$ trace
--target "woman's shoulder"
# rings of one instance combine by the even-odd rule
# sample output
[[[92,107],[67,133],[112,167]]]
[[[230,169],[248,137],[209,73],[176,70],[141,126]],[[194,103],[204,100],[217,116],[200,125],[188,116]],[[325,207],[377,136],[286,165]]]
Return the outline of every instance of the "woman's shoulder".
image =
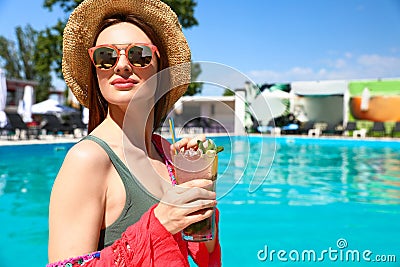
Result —
[[[104,175],[112,166],[112,164],[107,154],[103,148],[96,143],[88,140],[82,140],[71,147],[66,156],[64,160],[61,172],[69,174],[69,173],[73,172],[75,177],[86,176],[95,177],[100,175]]]
[[[55,192],[61,196],[72,194],[79,196],[81,200],[85,194],[102,197],[108,185],[107,178],[112,165],[107,155],[100,146],[93,142],[84,140],[71,147],[66,156],[54,183],[53,192]]]
[[[100,163],[101,162],[109,162],[109,160],[107,154],[103,148],[98,144],[92,141],[88,140],[82,140],[71,147],[67,154],[66,159],[70,159],[77,160],[81,161],[85,163],[94,162]]]

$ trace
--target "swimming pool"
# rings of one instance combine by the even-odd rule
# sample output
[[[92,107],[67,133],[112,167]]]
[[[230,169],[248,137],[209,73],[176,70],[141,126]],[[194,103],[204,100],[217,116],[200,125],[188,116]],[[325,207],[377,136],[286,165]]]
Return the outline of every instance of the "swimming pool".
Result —
[[[313,263],[323,266],[364,266],[367,260],[385,259],[383,266],[399,266],[400,259],[400,142],[353,140],[314,139],[284,137],[273,139],[269,137],[216,137],[216,142],[227,149],[219,155],[218,206],[221,212],[220,233],[224,266],[295,266]],[[23,266],[45,266],[47,256],[47,216],[48,202],[51,186],[66,153],[72,144],[9,146],[0,147],[0,216],[1,234],[0,265],[4,267]],[[262,148],[264,153],[261,159],[258,152]]]

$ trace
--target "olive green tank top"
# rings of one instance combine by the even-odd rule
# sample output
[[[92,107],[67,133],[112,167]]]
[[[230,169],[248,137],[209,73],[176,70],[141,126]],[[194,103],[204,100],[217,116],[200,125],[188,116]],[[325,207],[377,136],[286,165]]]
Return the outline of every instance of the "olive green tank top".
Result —
[[[118,173],[124,185],[126,194],[126,201],[123,209],[116,221],[104,229],[101,230],[99,242],[98,246],[98,250],[111,245],[116,240],[120,238],[122,233],[130,226],[139,220],[142,215],[152,206],[158,202],[131,173],[127,167],[106,142],[95,136],[89,135],[81,140],[90,140],[95,142],[103,148],[108,155],[111,161]]]

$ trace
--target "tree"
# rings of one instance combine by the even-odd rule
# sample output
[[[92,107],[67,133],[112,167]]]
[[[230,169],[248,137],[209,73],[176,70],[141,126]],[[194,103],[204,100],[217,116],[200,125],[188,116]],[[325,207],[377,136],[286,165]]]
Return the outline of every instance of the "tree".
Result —
[[[2,60],[2,68],[4,68],[5,69],[7,73],[7,77],[11,78],[22,79],[21,75],[20,70],[21,69],[20,62],[18,59],[18,54],[13,41],[9,40],[2,36],[0,36],[0,57]]]
[[[197,82],[195,83],[191,83],[188,87],[187,91],[185,92],[184,96],[191,96],[201,92],[202,87],[203,83]],[[192,63],[191,68],[191,79],[192,81],[196,81],[201,72],[201,68],[199,63]]]
[[[54,71],[58,78],[62,79],[62,72],[61,68],[62,56],[62,36],[65,25],[65,22],[58,20],[57,24],[40,32],[38,38],[37,50],[41,52],[36,55],[36,60],[39,66],[40,71],[47,72]]]
[[[23,77],[28,80],[33,80],[36,75],[35,65],[34,63],[35,49],[37,38],[38,33],[29,25],[27,25],[24,30],[20,27],[16,27],[16,33],[19,55],[19,59],[21,62],[21,70],[23,73]]]
[[[62,78],[61,64],[62,52],[62,36],[63,30],[67,22],[59,20],[56,25],[48,28],[40,34],[40,41],[44,43],[40,45],[41,52],[43,67],[47,64],[47,68],[53,65],[53,69],[58,77]],[[194,15],[194,9],[197,4],[194,0],[162,0],[167,4],[168,4],[177,15],[180,22],[183,28],[189,28],[199,24]],[[83,0],[44,0],[43,6],[51,11],[55,5],[59,5],[64,12],[68,14],[74,10]],[[190,85],[185,95],[192,95],[201,92],[202,84],[197,83]],[[192,76],[196,78],[201,72],[200,65],[193,64],[192,69]]]
[[[198,25],[198,22],[194,16],[194,8],[195,8],[197,4],[195,1],[191,0],[163,0],[166,4],[170,6],[172,10],[176,13],[181,24],[183,28],[189,28],[193,26]]]
[[[35,30],[28,24],[25,28],[18,26],[15,30],[17,43],[16,44],[12,41],[0,36],[0,58],[2,58],[2,67],[6,68],[8,78],[22,79],[29,80],[33,80],[38,82],[38,86],[36,86],[36,100],[41,101],[46,99],[48,95],[48,91],[51,84],[51,78],[49,69],[48,69],[37,61],[38,54],[40,56],[39,39],[40,33]]]
[[[0,37],[0,55],[4,62],[4,67],[7,72],[7,76],[11,78],[24,79],[32,80],[35,77],[36,73],[34,66],[34,61],[35,47],[38,33],[28,24],[23,30],[19,25],[15,30],[17,41],[16,45],[12,40],[9,40],[4,37]]]
[[[236,93],[232,90],[228,88],[227,87],[224,91],[223,96],[234,96],[235,94]]]

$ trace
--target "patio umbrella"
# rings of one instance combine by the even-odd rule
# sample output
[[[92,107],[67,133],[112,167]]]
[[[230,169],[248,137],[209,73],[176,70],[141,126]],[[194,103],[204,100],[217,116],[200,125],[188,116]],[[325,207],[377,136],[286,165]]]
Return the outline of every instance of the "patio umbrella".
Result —
[[[4,128],[7,123],[7,117],[4,111],[5,110],[7,95],[7,93],[6,78],[4,70],[0,69],[0,128]]]
[[[89,121],[89,109],[85,107],[84,106],[82,113],[82,122],[87,125]]]
[[[282,115],[286,110],[287,106],[283,102],[284,99],[288,99],[291,97],[290,94],[280,90],[277,90],[272,92],[265,90],[255,98],[255,99],[250,105],[253,111],[256,118],[260,123],[262,125],[266,125],[271,119]]]
[[[18,113],[22,116],[23,120],[25,123],[32,122],[32,113],[31,108],[32,110],[33,92],[33,87],[29,85],[26,85],[24,89],[24,93],[22,101],[21,99],[18,106]]]
[[[77,112],[77,110],[60,104],[57,100],[51,99],[49,99],[42,102],[32,105],[32,113],[37,114],[56,113],[70,113]]]
[[[361,105],[360,107],[361,111],[368,111],[369,107],[369,104],[371,96],[370,92],[368,88],[364,88],[363,93],[362,91],[361,101]]]

